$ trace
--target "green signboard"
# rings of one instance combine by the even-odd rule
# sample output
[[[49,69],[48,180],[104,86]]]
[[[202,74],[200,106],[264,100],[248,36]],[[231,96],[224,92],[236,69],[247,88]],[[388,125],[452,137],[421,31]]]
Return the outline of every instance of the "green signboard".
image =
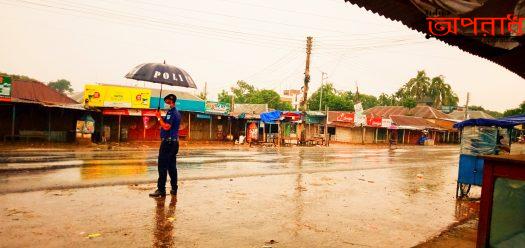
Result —
[[[230,111],[230,104],[228,103],[217,102],[207,101],[206,104],[206,113],[213,114],[221,114],[225,115],[229,113]]]
[[[11,97],[12,85],[11,77],[4,76],[1,78],[2,80],[0,84],[0,97],[9,98]]]

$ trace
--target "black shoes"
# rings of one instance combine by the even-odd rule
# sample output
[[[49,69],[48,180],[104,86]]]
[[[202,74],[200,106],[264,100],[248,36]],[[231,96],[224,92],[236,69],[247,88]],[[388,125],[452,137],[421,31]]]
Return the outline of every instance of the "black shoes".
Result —
[[[154,192],[149,194],[150,197],[154,197],[155,198],[160,197],[164,197],[166,196],[166,192],[161,191],[157,190]],[[172,190],[171,189],[170,194],[176,196],[177,194],[177,190]]]
[[[149,194],[150,197],[155,197],[153,198],[161,197],[165,197],[166,195],[166,193],[164,192],[162,192],[158,190],[157,190],[154,192]]]

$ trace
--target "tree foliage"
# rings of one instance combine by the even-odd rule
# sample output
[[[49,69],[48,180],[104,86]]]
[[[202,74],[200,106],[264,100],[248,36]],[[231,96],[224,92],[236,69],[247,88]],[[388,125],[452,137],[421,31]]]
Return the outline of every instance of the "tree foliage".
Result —
[[[353,111],[353,104],[354,106],[353,96],[351,92],[345,92],[339,91],[334,87],[332,83],[325,83],[315,91],[308,100],[307,106],[309,110],[319,110],[324,111],[327,106],[330,110]],[[321,108],[319,108],[320,101],[321,99]]]
[[[489,110],[484,108],[485,107],[479,106],[471,105],[473,106],[469,106],[468,109],[474,111],[482,111],[487,113],[496,118],[503,117],[503,113],[496,111]]]
[[[279,94],[273,90],[263,89],[258,89],[246,82],[241,80],[242,81],[237,81],[236,86],[231,87],[231,91],[234,97],[235,103],[269,104],[268,105],[269,108],[280,110],[294,110],[290,103],[281,101],[281,98]],[[231,96],[226,90],[222,90],[217,97],[220,102],[231,102]]]
[[[12,80],[17,80],[34,81],[39,81],[37,80],[24,75],[8,74],[9,73],[0,72],[0,77],[4,76],[8,76],[12,78]]]
[[[412,78],[396,92],[395,97],[397,100],[397,104],[399,104],[407,107],[419,102],[427,102],[431,103],[433,107],[439,109],[443,106],[457,106],[459,99],[452,89],[450,85],[445,82],[445,78],[441,75],[436,77],[430,78],[423,69],[417,72],[416,76]]]
[[[201,99],[206,100],[207,100],[207,93],[203,91],[202,91],[198,93],[197,96],[198,97]]]
[[[62,79],[61,79],[51,82],[50,81],[47,85],[57,91],[63,94],[68,93],[72,93],[73,91],[73,89],[71,84],[68,80]]]
[[[509,109],[505,111],[504,110],[503,116],[510,116],[522,114],[525,114],[525,101],[523,101],[518,107],[513,109]]]
[[[444,76],[440,75],[436,77],[429,77],[423,69],[417,72],[416,76],[410,79],[392,95],[382,93],[378,97],[361,93],[357,94],[350,91],[341,91],[335,88],[332,82],[324,84],[311,94],[307,103],[308,110],[319,110],[324,111],[328,106],[330,110],[339,111],[354,111],[354,104],[358,102],[362,103],[364,110],[376,106],[403,106],[409,108],[415,107],[418,103],[423,102],[427,103],[438,109],[444,106],[457,106],[459,99],[457,95],[446,81]],[[271,108],[286,110],[291,108],[290,104],[281,102],[278,93],[272,90],[268,90],[258,89],[244,81],[238,81],[236,85],[231,88],[231,92],[235,97],[235,102],[240,103],[268,103]],[[231,95],[224,90],[218,94],[219,101],[230,102]]]

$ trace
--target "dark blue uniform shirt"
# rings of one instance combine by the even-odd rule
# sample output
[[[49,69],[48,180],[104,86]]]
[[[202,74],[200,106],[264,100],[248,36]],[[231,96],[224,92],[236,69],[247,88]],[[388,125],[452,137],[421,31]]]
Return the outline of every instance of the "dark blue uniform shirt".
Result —
[[[160,133],[161,139],[177,139],[178,137],[178,132],[180,124],[181,119],[181,115],[180,114],[175,107],[167,111],[166,117],[163,118],[164,122],[171,125],[171,128],[168,130],[164,130],[162,127]]]

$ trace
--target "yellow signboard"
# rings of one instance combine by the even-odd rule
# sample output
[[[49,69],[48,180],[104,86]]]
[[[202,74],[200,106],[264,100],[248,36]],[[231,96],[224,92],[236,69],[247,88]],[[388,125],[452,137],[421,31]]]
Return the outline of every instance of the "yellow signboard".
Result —
[[[85,85],[84,96],[84,103],[91,107],[109,107],[132,108],[149,108],[150,103],[151,91],[150,89],[137,88],[103,85]]]

